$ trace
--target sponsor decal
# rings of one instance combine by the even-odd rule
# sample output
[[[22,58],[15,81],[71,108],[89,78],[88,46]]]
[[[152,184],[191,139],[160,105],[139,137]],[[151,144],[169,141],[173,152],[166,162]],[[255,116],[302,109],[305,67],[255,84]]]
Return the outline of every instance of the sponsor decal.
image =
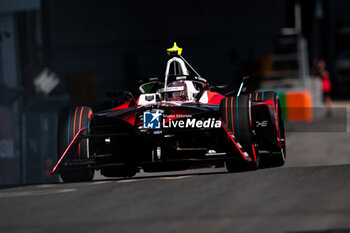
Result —
[[[162,134],[163,133],[162,130],[157,130],[153,131],[153,134],[157,135],[158,134]]]
[[[156,109],[158,110],[152,109],[154,110],[143,112],[143,125],[139,127],[141,133],[142,132],[149,129],[154,129],[153,134],[162,134],[162,128],[166,129],[171,128],[221,128],[221,121],[215,118],[198,119],[189,114],[175,114],[165,115],[163,110]]]
[[[161,114],[159,110],[155,110],[151,111],[145,112],[143,114],[143,128],[146,129],[160,129],[161,127],[161,120],[162,112]]]
[[[193,118],[185,118],[187,119],[171,120],[167,122],[163,121],[163,128],[220,128],[221,126],[221,121],[214,118],[209,118],[205,120]]]
[[[257,129],[259,127],[267,127],[268,121],[256,121],[256,125]]]
[[[164,113],[163,118],[164,119],[166,119],[167,118],[171,120],[173,119],[184,118],[192,118],[192,115],[186,114],[175,114],[165,115]]]

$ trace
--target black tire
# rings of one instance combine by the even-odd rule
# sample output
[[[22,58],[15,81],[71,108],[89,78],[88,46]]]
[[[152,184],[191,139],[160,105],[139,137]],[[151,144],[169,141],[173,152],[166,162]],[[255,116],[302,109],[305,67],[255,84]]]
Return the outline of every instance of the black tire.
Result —
[[[225,98],[221,101],[220,106],[220,112],[222,121],[225,123],[230,131],[234,132],[235,137],[252,159],[253,161],[249,162],[240,157],[240,160],[230,160],[226,161],[226,167],[229,172],[239,171],[243,169],[246,170],[254,170],[258,168],[259,162],[259,153],[258,146],[255,142],[253,131],[253,127],[252,123],[255,120],[249,118],[254,118],[254,114],[253,109],[251,103],[250,96],[246,95],[242,95],[238,97],[231,97]],[[229,146],[229,153],[236,149]]]
[[[277,151],[272,151],[270,155],[262,161],[264,165],[264,167],[277,167],[282,166],[285,164],[286,156],[286,145],[285,130],[283,118],[282,114],[282,110],[280,102],[279,97],[276,92],[272,91],[262,91],[255,93],[253,96],[253,100],[259,102],[269,100],[273,100],[274,111],[276,111],[277,121],[276,126],[277,124],[279,135],[277,135],[280,139],[281,140],[281,144],[280,149],[279,147]]]
[[[67,109],[61,112],[59,120],[58,129],[57,145],[58,153],[58,160],[66,149],[74,137],[78,132],[81,128],[86,127],[83,133],[84,135],[88,135],[92,112],[91,107],[81,106],[77,106],[79,107]],[[92,181],[94,174],[94,170],[87,167],[83,167],[77,170],[71,170],[67,169],[66,170],[64,166],[60,166],[59,172],[61,177],[64,182],[71,182]],[[61,162],[63,163],[68,160],[80,159],[84,159],[89,158],[89,143],[88,139],[81,139],[80,143],[69,151],[69,153],[65,156],[65,160]]]

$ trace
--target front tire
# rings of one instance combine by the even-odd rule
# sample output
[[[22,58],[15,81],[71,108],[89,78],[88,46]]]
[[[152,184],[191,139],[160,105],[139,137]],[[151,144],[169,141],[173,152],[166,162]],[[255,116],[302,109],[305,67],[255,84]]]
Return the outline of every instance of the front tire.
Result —
[[[243,170],[256,170],[259,165],[259,152],[257,142],[256,144],[255,139],[252,122],[254,122],[254,114],[251,102],[250,96],[246,95],[242,95],[237,97],[228,97],[223,99],[220,104],[220,110],[222,121],[227,125],[228,129],[234,133],[235,137],[252,159],[252,161],[248,162],[241,157],[237,160],[228,160],[225,162],[227,170],[231,172]],[[229,146],[229,153],[235,150],[234,146]]]
[[[77,106],[79,107],[67,109],[62,111],[60,115],[58,127],[58,139],[57,145],[58,153],[58,159],[59,159],[75,136],[81,128],[85,127],[87,128],[83,131],[83,135],[87,135],[89,131],[90,124],[92,113],[91,107],[81,106]],[[61,177],[64,182],[74,182],[91,181],[94,176],[94,170],[89,168],[88,166],[80,167],[82,168],[72,170],[65,168],[63,164],[60,168],[59,173]],[[79,143],[66,154],[65,159],[62,163],[66,161],[71,161],[77,159],[85,159],[89,158],[89,138],[84,138],[86,139],[81,139]]]

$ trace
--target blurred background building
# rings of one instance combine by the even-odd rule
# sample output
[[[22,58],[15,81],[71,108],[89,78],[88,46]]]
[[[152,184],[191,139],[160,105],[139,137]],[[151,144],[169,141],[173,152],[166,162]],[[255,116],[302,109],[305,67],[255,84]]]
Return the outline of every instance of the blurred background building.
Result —
[[[54,176],[50,176],[49,172],[56,159],[56,132],[59,109],[70,104],[82,104],[93,105],[96,111],[100,103],[106,99],[105,92],[111,89],[133,89],[137,80],[147,77],[158,75],[165,62],[166,56],[165,49],[175,41],[184,49],[184,55],[203,77],[215,84],[229,83],[232,89],[236,87],[242,75],[251,75],[258,85],[264,88],[308,90],[314,88],[309,75],[309,67],[313,60],[321,58],[327,62],[333,88],[332,97],[345,98],[349,96],[350,80],[350,16],[348,12],[350,1],[342,0],[273,0],[205,1],[195,2],[180,0],[176,1],[64,0],[0,0],[0,184],[17,183],[50,182],[58,179]],[[318,97],[314,97],[314,103]]]

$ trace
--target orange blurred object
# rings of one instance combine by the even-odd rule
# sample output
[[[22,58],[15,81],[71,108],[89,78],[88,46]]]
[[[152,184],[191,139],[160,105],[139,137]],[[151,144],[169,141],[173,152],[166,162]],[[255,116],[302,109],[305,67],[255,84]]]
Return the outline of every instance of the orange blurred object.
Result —
[[[287,111],[286,114],[288,121],[304,121],[311,122],[313,118],[312,109],[312,100],[310,91],[304,90],[288,90],[285,94]]]

